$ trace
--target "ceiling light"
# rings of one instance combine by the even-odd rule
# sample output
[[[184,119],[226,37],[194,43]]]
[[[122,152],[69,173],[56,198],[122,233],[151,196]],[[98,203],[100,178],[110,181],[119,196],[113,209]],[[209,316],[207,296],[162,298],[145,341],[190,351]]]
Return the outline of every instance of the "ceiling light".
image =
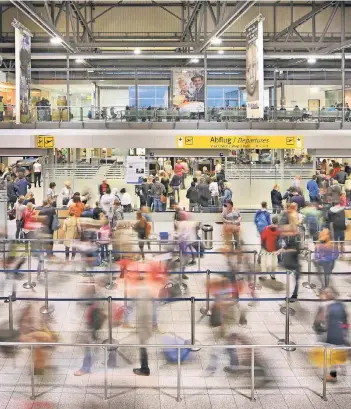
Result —
[[[211,40],[211,43],[214,45],[220,45],[222,43],[222,39],[220,38],[215,38]]]
[[[136,48],[135,50],[134,48],[134,54],[138,55],[142,53],[141,52],[140,48]]]
[[[58,45],[62,43],[62,39],[59,37],[51,37],[50,39],[50,43],[54,45]]]
[[[75,61],[77,64],[81,64],[85,63],[85,60],[81,58],[76,58]]]
[[[193,58],[189,61],[192,63],[196,63],[194,64],[199,63],[199,59],[197,58]]]
[[[93,70],[88,70],[88,73],[93,73],[95,71]]]
[[[220,54],[224,54],[224,51],[222,50],[218,50],[217,53]]]
[[[316,58],[311,57],[307,59],[307,62],[310,64],[315,64],[317,60],[316,59]]]

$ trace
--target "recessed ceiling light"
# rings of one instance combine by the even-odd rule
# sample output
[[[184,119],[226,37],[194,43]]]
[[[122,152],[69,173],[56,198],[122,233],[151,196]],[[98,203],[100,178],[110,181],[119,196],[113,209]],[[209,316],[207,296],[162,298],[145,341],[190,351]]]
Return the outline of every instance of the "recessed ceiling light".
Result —
[[[218,50],[217,53],[220,54],[224,54],[224,51],[222,50]]]
[[[215,38],[211,40],[211,43],[214,45],[218,45],[222,43],[222,39],[220,38]]]
[[[309,64],[315,64],[317,60],[315,59],[317,58],[310,57],[312,58],[308,58],[307,61]]]
[[[93,70],[88,70],[88,73],[93,73],[95,71]]]
[[[59,37],[51,37],[50,39],[50,43],[56,45],[58,45],[62,43],[62,39]]]
[[[196,63],[194,64],[199,63],[199,59],[197,58],[193,58],[189,61],[192,63]]]
[[[136,48],[135,50],[134,48],[134,54],[138,55],[142,53],[141,52],[140,48]]]
[[[76,58],[75,61],[77,64],[82,64],[86,61],[84,59],[80,58]]]

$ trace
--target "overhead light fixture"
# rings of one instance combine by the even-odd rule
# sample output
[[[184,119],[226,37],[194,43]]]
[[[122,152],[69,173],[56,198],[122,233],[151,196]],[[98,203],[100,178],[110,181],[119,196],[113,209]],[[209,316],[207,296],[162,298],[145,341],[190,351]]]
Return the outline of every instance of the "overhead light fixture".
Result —
[[[311,57],[307,59],[307,62],[310,64],[315,64],[317,60],[316,59],[316,58]]]
[[[211,43],[214,45],[220,45],[222,43],[222,39],[220,38],[215,38],[211,40]]]
[[[189,61],[192,63],[196,63],[195,64],[199,63],[199,59],[197,58],[193,58]]]
[[[58,45],[62,43],[62,39],[61,38],[56,36],[57,37],[51,37],[50,39],[50,43],[54,45]]]
[[[134,54],[138,55],[142,53],[141,52],[140,48],[136,48],[135,50],[134,48]]]
[[[182,70],[182,73],[187,73],[189,71],[185,70]]]
[[[95,70],[90,70],[92,69],[88,70],[88,73],[93,73],[94,71]]]
[[[81,58],[76,58],[75,61],[77,64],[81,64],[85,63],[85,60]]]
[[[217,53],[222,55],[223,53],[224,55],[224,51],[222,50],[218,50]]]

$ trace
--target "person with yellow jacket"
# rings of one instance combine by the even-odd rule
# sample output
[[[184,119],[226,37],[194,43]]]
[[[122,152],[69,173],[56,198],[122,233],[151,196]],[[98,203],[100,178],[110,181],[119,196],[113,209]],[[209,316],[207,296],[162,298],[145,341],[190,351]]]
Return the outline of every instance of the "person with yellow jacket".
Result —
[[[65,252],[66,262],[69,258],[70,249],[72,246],[72,260],[76,259],[75,258],[76,252],[75,240],[79,238],[81,231],[80,219],[76,217],[73,209],[70,209],[68,218],[64,221],[63,226],[64,238]]]

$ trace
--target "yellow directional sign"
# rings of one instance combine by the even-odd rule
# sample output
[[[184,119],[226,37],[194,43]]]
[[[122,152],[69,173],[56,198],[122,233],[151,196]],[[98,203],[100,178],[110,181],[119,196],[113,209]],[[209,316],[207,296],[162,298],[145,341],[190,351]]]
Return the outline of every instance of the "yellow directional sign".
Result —
[[[180,135],[176,137],[176,148],[193,149],[298,149],[303,148],[303,136],[248,136],[243,135],[241,136],[228,135],[224,136],[204,136],[198,135],[194,136],[184,135]]]
[[[47,149],[53,149],[55,146],[55,140],[54,136],[48,136],[40,135],[36,135],[36,148]]]

